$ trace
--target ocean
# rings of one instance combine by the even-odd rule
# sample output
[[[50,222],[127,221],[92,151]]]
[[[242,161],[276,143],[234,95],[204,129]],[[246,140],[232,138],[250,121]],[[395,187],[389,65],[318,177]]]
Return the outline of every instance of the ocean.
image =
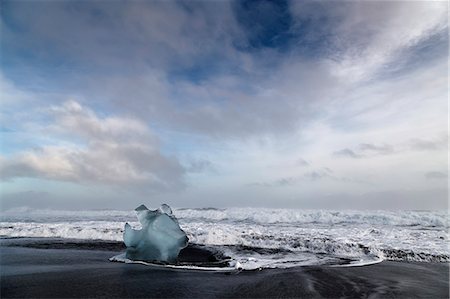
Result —
[[[450,262],[449,233],[450,217],[446,211],[341,211],[252,208],[229,208],[225,209],[205,208],[176,208],[172,210],[189,238],[190,243],[207,246],[228,256],[245,270],[272,268],[289,268],[297,266],[323,265],[338,266],[356,266],[377,263],[384,260],[393,261],[433,262],[446,263]],[[72,211],[17,208],[4,211],[0,214],[0,236],[4,238],[22,237],[57,238],[103,241],[122,241],[124,224],[128,221],[134,228],[140,228],[134,211],[105,210],[85,211]]]

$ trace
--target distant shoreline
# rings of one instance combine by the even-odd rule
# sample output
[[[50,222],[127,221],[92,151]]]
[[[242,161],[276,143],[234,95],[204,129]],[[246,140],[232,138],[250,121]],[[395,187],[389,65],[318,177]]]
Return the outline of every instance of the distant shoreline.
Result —
[[[244,271],[238,274],[207,273],[156,269],[144,265],[113,263],[107,259],[121,251],[114,241],[112,247],[101,250],[85,248],[79,249],[48,249],[17,246],[1,246],[1,298],[33,297],[38,298],[125,298],[151,297],[190,298],[253,298],[276,297],[304,297],[309,298],[324,297],[328,298],[345,297],[384,297],[407,298],[413,297],[430,298],[449,298],[449,263],[394,262],[387,261],[374,265],[358,267],[336,268],[321,266],[298,267],[287,269],[268,269],[261,271]]]

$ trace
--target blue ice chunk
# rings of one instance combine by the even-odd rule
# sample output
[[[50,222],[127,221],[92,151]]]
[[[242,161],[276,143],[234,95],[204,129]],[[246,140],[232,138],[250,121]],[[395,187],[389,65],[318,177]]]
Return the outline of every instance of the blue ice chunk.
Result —
[[[188,238],[185,233],[180,227],[177,220],[173,214],[171,208],[164,203],[158,210],[149,210],[144,204],[135,209],[138,219],[142,226],[142,230],[134,230],[127,222],[125,225],[124,238],[124,242],[127,247],[126,254],[127,258],[133,260],[151,261],[174,262],[177,258],[180,250],[186,247],[188,243]]]

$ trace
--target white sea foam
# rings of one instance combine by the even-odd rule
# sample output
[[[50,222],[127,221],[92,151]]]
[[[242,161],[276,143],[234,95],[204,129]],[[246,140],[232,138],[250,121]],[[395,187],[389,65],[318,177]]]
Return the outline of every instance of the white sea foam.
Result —
[[[218,246],[247,269],[266,267],[286,267],[296,265],[321,264],[338,259],[348,259],[356,263],[370,263],[381,259],[436,262],[450,262],[450,254],[448,238],[449,216],[444,212],[398,211],[394,212],[380,211],[330,211],[266,209],[175,209],[174,213],[192,243],[207,245]],[[132,211],[63,211],[18,209],[1,212],[0,235],[10,237],[52,237],[122,241],[124,223],[137,219]],[[131,222],[132,226],[138,226],[138,222]]]

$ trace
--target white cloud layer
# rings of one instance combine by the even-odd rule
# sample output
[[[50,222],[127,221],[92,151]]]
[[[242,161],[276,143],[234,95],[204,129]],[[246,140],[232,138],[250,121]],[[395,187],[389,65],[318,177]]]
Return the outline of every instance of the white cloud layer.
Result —
[[[169,157],[161,154],[157,138],[153,135],[145,124],[133,118],[111,117],[99,117],[91,110],[72,100],[66,102],[61,106],[55,106],[48,110],[53,117],[53,121],[42,131],[67,137],[70,141],[76,140],[80,142],[62,146],[43,146],[39,148],[19,153],[8,159],[2,158],[0,172],[3,179],[18,177],[41,177],[56,180],[70,181],[82,183],[130,184],[148,191],[154,189],[178,189],[183,186],[183,177],[184,169],[175,157]]]
[[[291,1],[291,9],[299,21],[308,17],[312,18],[322,15],[316,12],[318,8],[327,13],[326,23],[322,25],[326,28],[327,34],[331,35],[330,56],[333,72],[338,76],[351,81],[368,80],[381,71],[395,71],[404,66],[411,58],[408,50],[440,34],[445,35],[448,26],[447,3],[443,1],[397,1],[393,2],[377,1],[346,2],[327,5],[322,5],[318,2]],[[297,26],[301,27],[303,23],[299,22]]]

